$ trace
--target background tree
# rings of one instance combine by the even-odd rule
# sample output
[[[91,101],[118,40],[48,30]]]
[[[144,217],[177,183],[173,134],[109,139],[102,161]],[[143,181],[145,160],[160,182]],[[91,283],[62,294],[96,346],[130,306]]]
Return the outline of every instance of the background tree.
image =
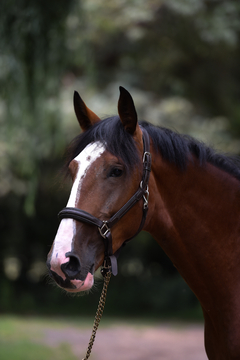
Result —
[[[101,116],[116,113],[119,84],[125,86],[132,92],[140,117],[157,124],[171,127],[198,137],[226,151],[240,152],[239,68],[240,54],[239,34],[240,30],[240,3],[236,0],[151,0],[147,1],[137,0],[90,0],[86,1],[42,0],[1,0],[0,7],[0,175],[1,286],[0,311],[76,311],[79,307],[79,300],[65,298],[61,292],[47,285],[44,278],[46,255],[53,240],[58,224],[56,214],[66,203],[70,183],[60,188],[64,178],[58,173],[62,165],[65,146],[79,131],[72,108],[72,94],[74,89],[79,91],[89,106]],[[109,311],[121,311],[113,305],[120,302],[122,312],[141,314],[145,309],[162,313],[187,309],[196,307],[197,301],[159,246],[147,235],[142,233],[137,240],[131,242],[120,258],[120,275],[112,282],[109,303]],[[84,308],[96,300],[97,293],[80,300]],[[43,305],[43,300],[48,304],[54,304],[54,309]]]

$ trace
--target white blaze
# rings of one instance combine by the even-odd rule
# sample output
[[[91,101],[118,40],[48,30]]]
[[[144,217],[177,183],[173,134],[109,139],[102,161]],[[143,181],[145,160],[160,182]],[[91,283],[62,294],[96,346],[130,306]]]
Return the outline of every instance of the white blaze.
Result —
[[[80,195],[81,188],[83,180],[88,170],[93,163],[105,150],[105,146],[100,142],[90,143],[74,160],[78,163],[77,174],[73,184],[68,202],[66,207],[75,207],[79,199]],[[76,221],[72,219],[62,219],[57,232],[54,242],[53,250],[51,260],[51,269],[57,271],[59,268],[59,264],[63,264],[69,260],[64,256],[67,252],[71,251],[72,241],[74,235],[76,230]]]

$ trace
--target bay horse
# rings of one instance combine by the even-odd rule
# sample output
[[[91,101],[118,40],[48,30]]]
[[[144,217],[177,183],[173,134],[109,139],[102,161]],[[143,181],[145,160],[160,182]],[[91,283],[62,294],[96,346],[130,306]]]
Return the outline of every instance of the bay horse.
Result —
[[[87,107],[77,92],[74,93],[74,109],[82,131],[73,142],[68,153],[68,167],[73,180],[73,184],[67,205],[60,217],[61,221],[47,261],[50,274],[59,286],[70,292],[77,292],[90,289],[94,282],[94,272],[107,260],[113,272],[117,273],[116,255],[125,242],[142,229],[150,233],[163,249],[200,301],[205,321],[205,348],[209,360],[240,360],[240,173],[239,160],[217,153],[211,148],[188,136],[184,136],[165,128],[156,127],[146,122],[139,122],[133,99],[127,90],[121,87],[118,105],[118,115],[102,120]]]

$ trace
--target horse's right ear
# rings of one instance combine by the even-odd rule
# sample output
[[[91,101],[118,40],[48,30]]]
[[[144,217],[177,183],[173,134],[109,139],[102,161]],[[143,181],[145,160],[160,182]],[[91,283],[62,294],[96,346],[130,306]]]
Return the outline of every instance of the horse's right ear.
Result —
[[[84,102],[77,91],[75,91],[74,94],[73,101],[75,113],[81,128],[83,132],[84,131],[88,130],[92,125],[101,120],[100,119],[100,118],[86,106]]]

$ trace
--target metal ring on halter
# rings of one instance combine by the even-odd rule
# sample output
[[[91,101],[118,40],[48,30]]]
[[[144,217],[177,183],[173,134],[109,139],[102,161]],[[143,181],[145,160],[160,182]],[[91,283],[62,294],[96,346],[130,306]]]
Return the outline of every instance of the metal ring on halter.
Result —
[[[110,229],[107,224],[107,221],[103,221],[103,224],[101,228],[98,228],[100,233],[103,238],[106,238],[106,236],[110,231]]]

